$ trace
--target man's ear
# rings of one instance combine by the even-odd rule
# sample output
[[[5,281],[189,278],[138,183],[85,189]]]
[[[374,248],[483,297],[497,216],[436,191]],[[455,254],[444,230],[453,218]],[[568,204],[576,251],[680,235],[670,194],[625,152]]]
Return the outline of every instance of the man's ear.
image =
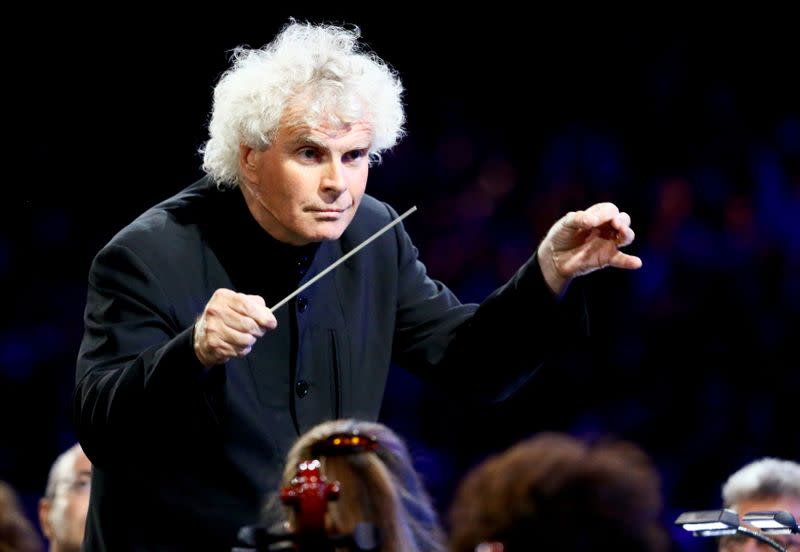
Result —
[[[49,516],[52,504],[51,499],[43,498],[39,500],[38,509],[38,514],[40,526],[45,537],[49,540],[53,540],[54,531],[49,519]]]
[[[257,167],[256,163],[257,151],[247,145],[241,144],[239,148],[239,163],[240,171],[243,177],[250,182],[253,182],[257,180],[257,175],[256,171]]]

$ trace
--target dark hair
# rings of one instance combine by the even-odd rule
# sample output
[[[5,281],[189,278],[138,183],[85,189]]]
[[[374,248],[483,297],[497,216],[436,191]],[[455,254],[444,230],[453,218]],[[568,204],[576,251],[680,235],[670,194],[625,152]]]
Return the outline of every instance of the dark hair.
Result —
[[[12,487],[0,480],[0,552],[37,552],[42,550],[42,544],[30,521],[26,518],[20,506],[16,493]]]
[[[610,550],[651,552],[667,550],[668,538],[658,519],[661,508],[660,479],[648,456],[634,444],[620,441],[589,444],[563,434],[546,433],[520,443],[503,453],[490,458],[472,471],[459,486],[450,514],[452,552],[473,552],[481,542],[500,542],[506,552],[541,550],[582,551],[600,547]]]

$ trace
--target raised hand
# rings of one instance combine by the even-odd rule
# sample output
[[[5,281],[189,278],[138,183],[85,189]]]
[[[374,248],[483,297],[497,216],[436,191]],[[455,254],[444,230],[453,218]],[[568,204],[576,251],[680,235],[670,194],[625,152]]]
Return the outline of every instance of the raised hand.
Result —
[[[548,286],[557,294],[561,294],[573,278],[610,266],[626,269],[639,269],[643,264],[639,257],[623,253],[619,248],[629,245],[636,236],[630,227],[631,219],[627,213],[621,211],[612,203],[605,202],[596,204],[583,211],[569,212],[551,227],[538,249],[538,260]]]
[[[277,327],[277,321],[261,296],[238,293],[228,289],[221,288],[215,291],[195,325],[194,334],[194,351],[200,361],[206,368],[226,362],[229,358],[245,356],[250,352],[256,341],[268,331]]]

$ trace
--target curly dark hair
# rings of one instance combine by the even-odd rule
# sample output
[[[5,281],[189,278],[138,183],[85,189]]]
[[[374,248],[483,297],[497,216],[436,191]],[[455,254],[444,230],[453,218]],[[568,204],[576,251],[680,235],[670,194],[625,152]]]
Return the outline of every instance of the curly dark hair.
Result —
[[[450,514],[451,552],[473,552],[481,542],[501,542],[505,552],[540,550],[582,551],[601,548],[606,550],[654,552],[667,550],[669,540],[659,520],[661,508],[660,478],[648,455],[634,443],[607,440],[588,443],[564,434],[545,433],[518,444],[501,454],[492,457],[471,471],[458,488]]]

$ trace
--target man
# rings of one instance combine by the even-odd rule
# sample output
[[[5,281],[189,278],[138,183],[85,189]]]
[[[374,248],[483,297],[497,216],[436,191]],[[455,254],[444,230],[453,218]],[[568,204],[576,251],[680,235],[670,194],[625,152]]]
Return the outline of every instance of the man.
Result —
[[[40,525],[43,533],[50,543],[49,552],[76,552],[80,550],[83,539],[89,501],[89,490],[91,486],[91,463],[79,444],[75,444],[56,459],[50,471],[44,498],[40,499],[38,512]]]
[[[503,397],[531,375],[566,318],[558,300],[573,277],[606,266],[639,268],[641,261],[618,250],[633,240],[629,217],[608,202],[565,216],[552,228],[534,256],[510,282],[481,305],[462,305],[445,286],[428,278],[409,237],[400,224],[279,309],[269,308],[397,217],[394,209],[364,194],[370,163],[399,140],[404,119],[399,78],[377,57],[363,50],[356,32],[339,28],[291,23],[263,50],[237,49],[233,64],[215,88],[209,140],[203,150],[207,177],[145,213],[111,240],[96,257],[90,272],[84,336],[78,360],[74,415],[81,442],[95,465],[86,540],[88,550],[222,550],[232,545],[238,527],[256,522],[263,494],[277,488],[285,454],[299,434],[322,421],[347,417],[374,420],[378,415],[390,361],[394,360],[450,391]],[[512,325],[515,315],[527,323]]]
[[[737,512],[741,518],[749,512],[762,511],[786,511],[792,514],[796,520],[800,521],[800,464],[792,461],[769,458],[763,458],[746,465],[729,477],[722,489],[722,494],[724,506]],[[753,552],[769,549],[765,545],[753,538],[741,535],[720,538],[720,552]],[[800,552],[800,535],[768,535],[790,552]]]

